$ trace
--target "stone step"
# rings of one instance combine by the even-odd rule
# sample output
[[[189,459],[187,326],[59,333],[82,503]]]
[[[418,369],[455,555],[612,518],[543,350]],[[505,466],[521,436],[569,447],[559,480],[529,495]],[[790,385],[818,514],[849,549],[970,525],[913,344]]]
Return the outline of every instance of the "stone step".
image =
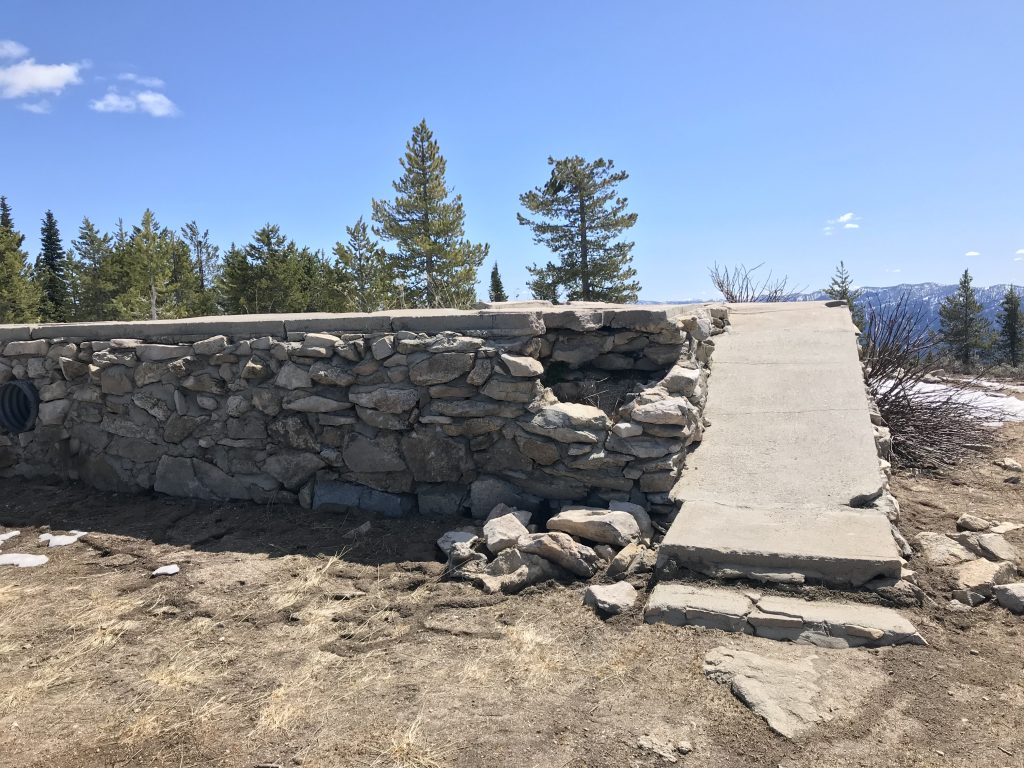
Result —
[[[779,640],[786,640],[828,648],[873,647],[904,644],[925,645],[925,641],[913,624],[895,610],[866,604],[826,601],[809,601],[798,598],[764,596],[752,591],[677,583],[660,583],[652,590],[645,612],[645,623],[664,623],[675,626],[694,626],[748,634]]]
[[[882,511],[869,508],[754,508],[704,501],[689,501],[683,505],[660,546],[658,568],[664,578],[671,578],[684,569],[719,578],[750,578],[763,581],[798,583],[809,581],[845,588],[857,587],[877,577],[899,579],[902,561],[887,518]]]

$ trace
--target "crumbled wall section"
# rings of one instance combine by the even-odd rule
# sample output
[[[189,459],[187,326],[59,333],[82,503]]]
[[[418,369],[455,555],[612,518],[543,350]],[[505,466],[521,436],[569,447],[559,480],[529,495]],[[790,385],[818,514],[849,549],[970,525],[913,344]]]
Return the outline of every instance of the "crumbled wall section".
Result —
[[[477,311],[414,311],[354,315],[255,316],[144,322],[0,327],[0,381],[32,380],[41,398],[36,428],[17,435],[0,434],[0,474],[77,479],[102,489],[124,492],[156,491],[190,498],[294,501],[323,508],[355,506],[395,515],[407,512],[450,513],[467,506],[483,517],[498,501],[536,509],[548,502],[631,500],[663,513],[673,510],[667,494],[679,473],[688,445],[700,439],[714,334],[723,331],[729,318],[724,306],[512,305]],[[645,388],[610,414],[586,403],[561,403],[541,381],[555,362],[561,371],[633,372],[638,379],[651,378]]]

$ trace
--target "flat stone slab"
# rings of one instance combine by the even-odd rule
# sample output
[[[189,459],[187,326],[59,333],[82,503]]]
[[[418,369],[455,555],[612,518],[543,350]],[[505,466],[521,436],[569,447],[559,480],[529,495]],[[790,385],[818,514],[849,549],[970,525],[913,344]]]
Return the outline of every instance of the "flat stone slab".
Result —
[[[854,716],[871,693],[885,683],[885,676],[878,668],[877,660],[865,658],[855,666],[837,661],[835,657],[780,646],[769,653],[759,653],[727,647],[715,647],[705,657],[704,672],[709,679],[729,686],[732,693],[756,714],[764,719],[770,728],[786,738],[793,738],[819,725],[844,716]]]
[[[809,509],[800,507],[752,508],[703,501],[685,503],[666,535],[659,551],[659,571],[681,567],[715,577],[752,578],[768,581],[797,582],[811,580],[844,587],[857,587],[876,577],[899,578],[901,566],[900,553],[885,515],[876,509],[835,508]]]
[[[911,622],[892,609],[864,604],[827,601],[807,601],[796,598],[761,596],[755,593],[730,589],[661,582],[651,593],[645,613],[645,623],[666,623],[676,626],[696,626],[830,648],[873,647],[904,644],[924,645],[925,641]]]

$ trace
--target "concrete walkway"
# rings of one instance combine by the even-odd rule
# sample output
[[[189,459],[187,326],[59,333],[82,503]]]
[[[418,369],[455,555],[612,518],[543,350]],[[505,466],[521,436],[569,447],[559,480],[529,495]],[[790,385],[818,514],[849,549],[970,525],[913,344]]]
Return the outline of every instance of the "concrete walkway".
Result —
[[[664,570],[680,567],[714,576],[797,582],[808,580],[852,588],[878,576],[899,578],[901,562],[884,513],[865,506],[880,494],[884,480],[881,474],[850,314],[844,307],[829,308],[823,301],[797,303],[732,305],[730,332],[717,337],[706,415],[712,422],[671,494],[682,508],[662,543],[659,562]]]

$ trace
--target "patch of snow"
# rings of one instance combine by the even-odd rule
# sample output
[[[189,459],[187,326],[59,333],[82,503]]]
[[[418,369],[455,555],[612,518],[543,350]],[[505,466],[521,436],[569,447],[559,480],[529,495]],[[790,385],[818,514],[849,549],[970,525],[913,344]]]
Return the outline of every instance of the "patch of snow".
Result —
[[[81,537],[86,536],[88,532],[73,530],[65,535],[56,535],[48,533],[41,534],[39,537],[39,542],[48,542],[48,547],[53,547],[66,546],[77,542]]]
[[[0,544],[20,535],[20,530],[13,531],[9,531],[0,535]]]
[[[151,575],[155,577],[160,576],[168,576],[177,574],[181,570],[177,564],[171,564],[156,568]]]
[[[916,391],[924,393],[934,394],[939,397],[945,397],[954,393],[960,401],[974,406],[986,416],[986,423],[996,427],[1007,422],[1024,422],[1024,400],[1006,395],[956,386],[945,383],[928,383],[922,382],[916,385]]]
[[[48,557],[44,555],[38,555],[11,553],[9,554],[0,554],[0,566],[7,565],[11,565],[23,568],[28,567],[36,567],[44,564],[48,561]]]

